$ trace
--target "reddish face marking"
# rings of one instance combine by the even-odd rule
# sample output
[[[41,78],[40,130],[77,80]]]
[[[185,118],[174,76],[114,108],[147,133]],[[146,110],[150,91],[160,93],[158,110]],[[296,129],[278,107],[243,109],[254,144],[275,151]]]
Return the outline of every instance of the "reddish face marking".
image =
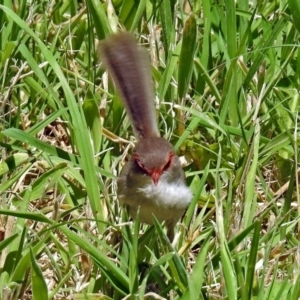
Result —
[[[163,172],[168,170],[170,167],[174,156],[174,152],[170,152],[167,159],[165,163],[162,167],[149,169],[144,165],[141,162],[138,155],[136,155],[135,154],[134,159],[141,169],[142,169],[152,178],[154,185],[157,185],[160,178]]]

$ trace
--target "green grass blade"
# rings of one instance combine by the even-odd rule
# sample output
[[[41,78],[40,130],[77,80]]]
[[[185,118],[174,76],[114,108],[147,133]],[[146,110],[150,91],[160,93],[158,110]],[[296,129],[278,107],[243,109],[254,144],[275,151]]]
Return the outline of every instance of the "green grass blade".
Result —
[[[194,54],[196,49],[197,35],[197,29],[196,20],[194,14],[191,14],[185,23],[183,33],[182,43],[181,50],[179,58],[178,75],[178,95],[180,99],[184,98],[187,92],[190,82],[193,70],[194,63]]]
[[[91,13],[93,20],[93,21],[97,36],[99,40],[103,39],[109,35],[112,31],[109,20],[108,19],[106,14],[105,13],[101,2],[97,0],[88,0],[87,3],[89,8],[89,12]]]
[[[182,41],[180,41],[176,46],[173,52],[169,54],[163,74],[158,86],[158,96],[161,101],[163,101],[166,95],[168,89],[170,85],[172,77],[178,61],[178,57],[181,49]]]
[[[236,20],[235,1],[231,0],[226,0],[225,3],[226,11],[227,31],[227,37],[228,53],[230,58],[232,59],[234,58],[236,54],[237,44],[236,22]]]
[[[245,79],[244,80],[244,88],[248,87],[254,75],[258,70],[262,63],[264,59],[264,56],[269,49],[273,44],[274,40],[278,35],[281,30],[282,30],[285,23],[284,19],[280,19],[273,27],[272,30],[270,30],[269,34],[265,38],[263,45],[259,51],[252,65],[248,71]]]
[[[21,165],[27,161],[28,161],[29,157],[29,154],[27,153],[16,153],[6,159],[0,163],[0,176],[1,176],[13,170]]]
[[[71,162],[75,165],[79,166],[82,165],[81,160],[79,157],[71,153],[69,153],[59,148],[53,146],[40,140],[33,137],[32,135],[20,130],[13,128],[2,131],[4,132],[1,133],[12,139],[15,139],[28,144],[33,147],[37,147],[40,151],[46,152],[50,155],[56,156],[64,160]],[[111,177],[111,173],[109,173],[102,169],[98,168],[96,168],[97,172],[98,172],[104,175],[104,176]]]
[[[209,249],[209,240],[211,236],[212,232],[211,230],[206,239],[203,243],[199,254],[188,281],[189,285],[189,287],[186,291],[181,298],[182,300],[199,299],[204,299],[201,290],[205,277],[205,264],[207,257],[207,256]]]
[[[32,289],[33,299],[36,300],[48,300],[48,292],[46,283],[44,279],[43,274],[36,260],[32,251],[31,249],[30,251],[31,263],[32,279],[31,284],[32,282]]]
[[[130,31],[134,31],[138,24],[141,20],[143,16],[146,6],[146,0],[140,0],[138,6],[136,13],[135,13],[133,21],[130,28]]]
[[[8,245],[18,237],[18,234],[17,233],[7,238],[0,242],[0,251],[2,252]]]
[[[300,5],[299,1],[295,0],[289,0],[287,1],[294,21],[294,24],[298,32],[300,33]]]
[[[168,0],[162,0],[161,4],[159,6],[160,15],[162,24],[162,31],[163,39],[165,54],[165,59],[169,58],[168,57],[169,51],[173,42],[175,33],[174,28],[172,21],[171,2]]]
[[[255,271],[255,267],[257,259],[259,242],[259,234],[261,227],[261,226],[260,222],[256,222],[255,225],[253,234],[253,238],[249,257],[248,266],[246,276],[245,287],[246,291],[245,294],[248,295],[248,299],[252,299],[251,298],[253,295],[253,290]]]
[[[255,187],[255,181],[256,171],[258,167],[259,140],[260,138],[260,126],[258,122],[257,122],[255,126],[255,129],[253,137],[252,147],[250,148],[248,160],[251,161],[251,165],[248,172],[247,173],[246,177],[245,196],[245,208],[243,218],[243,222],[242,222],[244,227],[248,227],[250,224],[253,217],[253,215],[251,215],[251,211],[253,214],[253,206],[255,206],[255,198],[256,200],[255,190],[254,185]]]

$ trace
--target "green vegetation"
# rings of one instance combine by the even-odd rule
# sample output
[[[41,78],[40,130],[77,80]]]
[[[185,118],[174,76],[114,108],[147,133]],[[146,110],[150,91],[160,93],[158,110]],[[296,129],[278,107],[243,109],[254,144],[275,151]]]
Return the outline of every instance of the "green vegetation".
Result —
[[[299,167],[300,123],[299,119],[300,61],[300,0],[256,1],[228,1],[118,0],[111,1],[88,0],[84,3],[76,0],[42,1],[0,0],[0,112],[1,116],[0,213],[0,299],[207,299],[298,299],[300,292],[300,218]],[[151,227],[132,222],[117,202],[115,179],[132,148],[133,135],[120,101],[97,56],[97,41],[125,28],[134,33],[138,42],[149,50],[161,134],[171,140],[182,159],[188,182],[194,194],[194,198],[182,222],[177,225],[175,241],[172,246],[166,238],[163,223]]]

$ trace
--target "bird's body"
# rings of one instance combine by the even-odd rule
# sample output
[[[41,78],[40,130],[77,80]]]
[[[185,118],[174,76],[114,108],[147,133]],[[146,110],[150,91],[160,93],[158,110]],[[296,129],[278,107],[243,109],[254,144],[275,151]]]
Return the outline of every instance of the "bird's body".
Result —
[[[130,214],[134,219],[139,208],[139,217],[142,222],[149,224],[153,224],[153,214],[159,222],[166,221],[167,228],[171,232],[176,223],[184,213],[191,199],[191,193],[184,181],[184,173],[181,168],[179,160],[177,156],[174,156],[172,160],[173,167],[178,171],[176,172],[171,172],[167,170],[163,171],[156,185],[148,173],[137,164],[133,156],[124,166],[117,181],[118,185],[118,198],[121,204],[126,205],[128,208]],[[162,139],[159,143],[168,143],[166,140]],[[170,237],[172,238],[172,233]]]
[[[184,213],[192,197],[190,189],[186,186],[184,173],[174,149],[170,143],[159,135],[155,114],[154,102],[152,98],[152,87],[150,77],[150,69],[144,49],[138,47],[132,35],[127,33],[122,33],[113,36],[100,44],[100,52],[104,63],[113,77],[130,118],[137,141],[132,157],[124,166],[117,181],[118,191],[118,198],[121,204],[127,206],[131,216],[135,219],[139,210],[139,221],[149,224],[153,224],[153,214],[160,222],[165,221],[168,231],[168,236],[171,241],[174,236],[174,226]]]

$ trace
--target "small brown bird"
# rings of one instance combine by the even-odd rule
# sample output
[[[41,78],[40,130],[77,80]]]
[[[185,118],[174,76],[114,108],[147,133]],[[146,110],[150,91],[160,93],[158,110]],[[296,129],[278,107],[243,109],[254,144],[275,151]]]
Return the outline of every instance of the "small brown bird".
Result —
[[[160,222],[165,221],[168,238],[172,241],[174,237],[174,226],[184,213],[192,198],[192,194],[185,182],[185,176],[178,157],[172,145],[165,139],[160,136],[156,120],[156,115],[153,97],[153,89],[150,76],[150,66],[146,50],[138,46],[133,36],[128,33],[121,33],[110,36],[107,40],[100,43],[99,48],[102,61],[114,80],[130,119],[137,141],[132,157],[124,166],[117,181],[118,191],[118,198],[121,204],[128,207],[130,215],[135,219],[138,209],[140,221],[149,224],[153,224],[153,214]]]

